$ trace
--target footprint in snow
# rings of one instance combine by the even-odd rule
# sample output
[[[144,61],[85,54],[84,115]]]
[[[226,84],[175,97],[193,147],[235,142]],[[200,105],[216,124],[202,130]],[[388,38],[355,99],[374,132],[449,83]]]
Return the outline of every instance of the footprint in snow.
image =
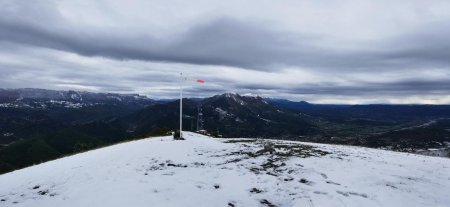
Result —
[[[261,201],[260,199],[260,203],[264,205],[264,206],[271,207],[277,207],[275,206],[277,205],[273,204],[266,199],[262,199]]]
[[[346,197],[349,197],[350,195],[355,196],[359,196],[364,198],[368,198],[369,197],[365,194],[358,193],[354,192],[350,192],[336,191],[337,193],[342,195]]]
[[[398,189],[398,187],[397,187],[392,184],[387,184],[385,185],[394,189]]]
[[[342,184],[336,182],[330,181],[326,181],[327,184],[340,185]]]
[[[176,173],[174,172],[167,172],[169,173],[164,173],[160,175],[172,176]]]
[[[250,189],[251,194],[252,193],[254,193],[258,194],[263,192],[264,191],[257,188],[254,188]]]
[[[308,180],[304,178],[302,178],[298,181],[301,183],[308,185],[312,185],[313,183],[313,182]]]
[[[285,178],[282,180],[287,181],[293,181],[295,179],[290,177],[289,178]]]

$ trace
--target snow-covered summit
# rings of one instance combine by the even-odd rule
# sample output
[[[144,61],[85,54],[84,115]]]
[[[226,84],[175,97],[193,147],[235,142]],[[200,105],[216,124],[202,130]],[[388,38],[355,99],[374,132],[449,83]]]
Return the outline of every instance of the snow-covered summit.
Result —
[[[364,148],[343,146],[268,140],[244,139],[215,139],[192,133],[185,133],[186,141],[175,141],[170,137],[158,137],[124,143],[56,160],[9,173],[0,176],[0,206],[43,206],[47,207],[72,206],[313,206],[450,206],[450,198],[447,193],[450,188],[450,159],[431,157]],[[267,149],[275,150],[271,155]]]

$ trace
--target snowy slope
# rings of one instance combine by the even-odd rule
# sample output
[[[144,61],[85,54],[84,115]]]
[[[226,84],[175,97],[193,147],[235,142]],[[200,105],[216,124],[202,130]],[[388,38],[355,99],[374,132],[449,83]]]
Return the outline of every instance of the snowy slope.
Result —
[[[450,159],[432,157],[355,147],[290,142],[272,141],[277,152],[273,155],[266,153],[257,153],[267,141],[243,139],[215,139],[187,132],[187,141],[174,141],[169,137],[152,138],[120,144],[64,158],[5,174],[0,176],[0,206],[43,206],[47,207],[74,206],[196,206],[382,206],[450,206]]]

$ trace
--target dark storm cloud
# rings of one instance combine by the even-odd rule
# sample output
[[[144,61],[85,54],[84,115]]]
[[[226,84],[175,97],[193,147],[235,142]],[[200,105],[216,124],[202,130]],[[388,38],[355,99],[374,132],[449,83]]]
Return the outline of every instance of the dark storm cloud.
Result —
[[[260,28],[250,24],[246,24],[229,19],[222,19],[198,26],[170,41],[160,41],[149,36],[140,36],[114,35],[101,32],[97,33],[90,31],[76,32],[68,30],[61,30],[49,28],[45,28],[40,25],[33,25],[27,22],[8,22],[0,20],[0,40],[75,52],[87,56],[102,56],[119,59],[130,59],[177,62],[196,64],[223,65],[245,67],[252,69],[267,69],[270,64],[285,64],[297,62],[297,60],[308,58],[312,59],[311,54],[315,49],[310,46],[283,40],[283,35]]]
[[[174,37],[163,39],[156,38],[149,35],[134,34],[124,31],[118,31],[110,32],[88,27],[79,27],[63,21],[63,17],[48,6],[43,9],[53,14],[40,21],[31,21],[27,19],[10,17],[0,19],[0,40],[73,52],[87,56],[101,56],[118,59],[128,59],[213,65],[221,65],[271,71],[276,70],[281,66],[290,66],[307,67],[320,70],[370,70],[403,69],[411,67],[449,66],[450,40],[446,37],[450,36],[450,26],[448,22],[444,22],[439,25],[428,26],[426,32],[412,30],[412,34],[405,34],[395,38],[370,44],[370,47],[363,47],[351,50],[321,45],[322,40],[333,37],[283,32],[272,29],[267,25],[240,21],[229,18],[219,18],[203,24],[194,25],[187,31]]]

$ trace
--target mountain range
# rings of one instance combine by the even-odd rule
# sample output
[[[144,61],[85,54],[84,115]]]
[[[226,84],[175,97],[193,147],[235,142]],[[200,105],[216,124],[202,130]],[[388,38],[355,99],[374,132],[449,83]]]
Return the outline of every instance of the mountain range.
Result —
[[[364,146],[402,151],[417,152],[432,148],[440,149],[435,153],[448,157],[450,138],[450,106],[446,105],[324,105],[278,99],[265,98],[227,93],[201,99],[183,99],[183,130],[192,131],[203,129],[215,136],[226,137],[254,137]],[[179,110],[179,100],[155,100],[136,94],[95,93],[74,91],[57,91],[38,89],[0,89],[0,173],[6,172],[63,156],[133,139],[166,134],[178,128]]]

